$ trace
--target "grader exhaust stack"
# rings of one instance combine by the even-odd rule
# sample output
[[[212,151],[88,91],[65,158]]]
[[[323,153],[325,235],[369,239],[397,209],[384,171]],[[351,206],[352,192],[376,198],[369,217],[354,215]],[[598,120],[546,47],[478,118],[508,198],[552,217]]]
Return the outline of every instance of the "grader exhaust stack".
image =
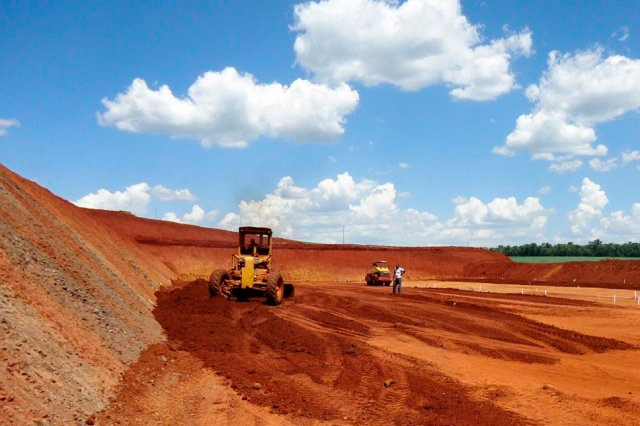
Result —
[[[239,227],[239,243],[237,253],[232,256],[232,268],[228,270],[220,269],[213,271],[209,280],[209,290],[210,296],[223,295],[228,299],[234,297],[239,300],[245,300],[253,296],[266,297],[267,303],[273,305],[279,305],[285,297],[291,297],[294,293],[294,286],[290,283],[285,283],[282,274],[274,270],[272,266],[272,229],[264,227]]]

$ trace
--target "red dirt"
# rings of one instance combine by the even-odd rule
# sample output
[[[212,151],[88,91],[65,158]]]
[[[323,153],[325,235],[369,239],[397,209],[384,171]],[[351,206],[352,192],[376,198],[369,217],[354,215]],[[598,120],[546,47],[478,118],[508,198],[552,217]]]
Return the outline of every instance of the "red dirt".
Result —
[[[289,418],[296,424],[308,419],[356,424],[467,425],[530,424],[530,420],[496,405],[490,396],[478,397],[474,389],[441,372],[430,363],[372,346],[369,342],[372,337],[385,335],[408,336],[440,349],[510,362],[543,365],[557,364],[563,357],[635,349],[633,345],[619,340],[588,335],[537,322],[504,310],[494,301],[480,298],[470,303],[464,294],[440,294],[426,290],[412,290],[409,294],[393,297],[382,289],[340,284],[298,285],[296,297],[275,308],[267,306],[257,300],[243,303],[208,297],[207,284],[203,279],[190,282],[177,282],[173,288],[159,291],[154,315],[166,332],[171,350],[194,357],[228,383],[240,398]],[[139,380],[125,379],[119,395],[110,409],[97,417],[123,425],[140,406],[131,402],[132,390],[139,391]],[[133,372],[149,368],[149,363],[143,359],[132,368]],[[388,389],[382,385],[389,378],[395,381]]]
[[[511,424],[522,424],[523,420],[488,403],[472,400],[464,387],[430,367],[375,350],[364,343],[369,330],[355,310],[347,308],[349,302],[324,294],[335,303],[316,305],[316,294],[305,294],[274,310],[260,303],[229,303],[222,298],[209,299],[206,282],[195,281],[177,289],[157,293],[158,305],[154,311],[157,320],[164,327],[170,341],[176,343],[179,349],[196,355],[203,363],[231,381],[232,388],[256,404],[271,407],[274,412],[333,421],[347,416],[359,424]],[[334,312],[326,321],[321,315],[315,320],[308,317],[309,306]],[[337,312],[343,315],[348,311],[353,318],[337,316],[332,309],[345,301],[345,308]],[[397,384],[387,390],[383,385],[384,379],[392,377]],[[262,385],[258,392],[251,387],[256,381]],[[453,398],[441,398],[443,394],[457,396]]]
[[[498,282],[536,285],[575,286],[609,288],[640,289],[640,261],[632,260],[625,261],[611,260],[604,260],[595,262],[571,262],[544,264],[538,264],[497,261],[499,262],[476,262],[470,263],[464,268],[463,277],[455,277],[474,281]]]
[[[390,353],[388,349],[370,345],[372,341],[386,345],[381,333],[403,336],[423,351],[446,350],[448,354],[552,368],[568,356],[584,357],[607,352],[612,346],[625,353],[628,344],[539,323],[507,311],[478,295],[470,305],[466,296],[418,292],[397,298],[390,310],[387,299],[367,304],[360,299],[389,290],[325,284],[300,294],[277,310],[253,303],[223,307],[200,300],[201,313],[175,311],[180,291],[192,299],[202,290],[195,284],[156,294],[176,278],[189,279],[206,276],[213,268],[228,266],[237,235],[232,232],[140,218],[124,213],[79,208],[0,165],[0,410],[3,423],[19,425],[35,421],[44,424],[82,423],[90,414],[106,407],[118,388],[121,395],[135,395],[121,376],[153,380],[153,373],[184,386],[184,398],[225,396],[225,413],[237,406],[232,422],[243,423],[269,418],[270,394],[291,398],[291,409],[279,404],[274,413],[295,412],[312,422],[327,416],[337,421],[346,416],[349,423],[379,418],[396,421],[394,416],[421,421],[471,422],[470,416],[477,416],[477,423],[491,423],[493,411],[517,423],[524,420],[477,396],[474,389],[426,363],[415,362],[421,355],[410,348],[403,354]],[[411,280],[447,278],[542,283],[549,285],[590,285],[640,288],[639,262],[594,262],[548,266],[514,264],[506,257],[484,249],[461,247],[385,247],[309,244],[276,238],[275,262],[289,281],[362,281],[371,261],[381,259],[404,264]],[[173,352],[162,342],[167,337],[177,345],[176,335],[190,336],[196,317],[207,329],[211,320],[241,334],[240,344],[211,334],[206,342],[219,345],[218,353],[230,357],[219,366],[207,355],[197,334],[182,342],[174,365],[151,363],[148,351]],[[246,350],[269,358],[262,393],[249,390],[250,403],[240,400],[210,373],[209,365],[229,376],[243,394],[250,374],[231,370],[229,359],[246,359]],[[209,424],[218,414],[193,400],[186,409],[201,424]],[[155,403],[159,412],[171,405],[170,385],[161,392],[151,393],[145,401]],[[378,387],[381,376],[396,375],[399,384],[383,391]],[[134,406],[125,404],[120,412],[113,405],[112,410],[121,421],[135,414]],[[433,389],[456,393],[452,401],[432,393]],[[565,303],[562,309],[592,309],[587,305]],[[281,336],[263,322],[280,325],[287,333]],[[561,306],[550,298],[537,305]],[[178,323],[170,321],[166,315],[182,315]],[[300,393],[278,394],[286,386]],[[177,409],[164,414],[175,422]],[[229,319],[221,318],[217,310],[234,315]],[[309,393],[312,402],[304,402],[302,391]],[[283,421],[281,416],[274,417],[273,424]],[[328,397],[338,391],[340,398]]]

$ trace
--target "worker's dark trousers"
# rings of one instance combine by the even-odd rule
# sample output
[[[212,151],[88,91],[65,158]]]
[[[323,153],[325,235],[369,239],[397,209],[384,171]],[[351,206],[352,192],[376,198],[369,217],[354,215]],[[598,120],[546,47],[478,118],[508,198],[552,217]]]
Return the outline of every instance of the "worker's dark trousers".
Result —
[[[393,293],[401,293],[402,285],[402,279],[400,278],[396,278],[395,280],[394,278],[393,289]]]

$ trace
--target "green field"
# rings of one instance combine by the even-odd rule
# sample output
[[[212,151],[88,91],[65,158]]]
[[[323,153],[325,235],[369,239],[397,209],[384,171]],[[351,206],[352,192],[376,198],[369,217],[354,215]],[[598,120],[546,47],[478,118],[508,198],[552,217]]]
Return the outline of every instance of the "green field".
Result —
[[[524,263],[560,263],[564,262],[587,261],[616,260],[640,260],[640,258],[626,258],[620,257],[616,258],[610,257],[597,257],[575,256],[510,256],[511,260],[515,262]]]

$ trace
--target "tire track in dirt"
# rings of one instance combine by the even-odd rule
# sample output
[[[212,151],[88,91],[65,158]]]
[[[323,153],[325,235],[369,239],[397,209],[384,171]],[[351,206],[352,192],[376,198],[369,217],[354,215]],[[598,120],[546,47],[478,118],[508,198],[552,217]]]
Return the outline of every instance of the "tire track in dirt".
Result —
[[[428,363],[370,346],[365,342],[372,336],[387,333],[402,333],[435,346],[445,345],[447,349],[499,359],[529,363],[551,364],[562,354],[600,353],[611,349],[624,350],[634,347],[622,341],[587,335],[537,322],[501,309],[499,302],[487,300],[470,302],[462,296],[415,292],[391,298],[390,294],[352,287],[299,285],[294,298],[277,307],[270,307],[257,300],[242,303],[209,297],[205,280],[177,283],[173,288],[157,292],[156,320],[163,326],[170,343],[200,359],[203,365],[229,381],[231,386],[242,398],[279,414],[289,414],[296,418],[351,422],[356,424],[509,425],[527,424],[527,420],[484,399],[478,400],[473,390],[443,374]],[[387,378],[395,381],[389,388],[382,385]]]
[[[166,332],[169,346],[198,360],[204,371],[217,374],[235,392],[237,400],[243,399],[257,409],[296,424],[308,424],[321,421],[340,424],[455,425],[519,425],[532,423],[525,418],[495,404],[494,399],[442,373],[432,363],[366,343],[372,338],[388,335],[393,341],[403,334],[446,349],[515,362],[551,364],[564,354],[596,353],[614,349],[629,349],[634,347],[622,341],[591,336],[543,324],[504,310],[500,301],[480,300],[471,302],[463,296],[433,294],[415,290],[398,297],[372,289],[336,284],[299,284],[294,298],[277,307],[270,307],[257,300],[242,303],[209,297],[205,280],[178,282],[172,288],[156,293],[157,303],[154,315]],[[130,395],[126,378],[120,395]],[[143,359],[134,369],[148,371]],[[389,387],[382,385],[388,378],[395,382]],[[199,413],[195,402],[190,413]],[[119,397],[115,404],[126,405]]]
[[[233,389],[252,403],[271,408],[271,412],[323,420],[346,421],[358,424],[441,425],[464,425],[479,424],[510,425],[527,424],[526,420],[487,401],[480,401],[471,397],[471,390],[437,371],[428,364],[370,347],[364,341],[369,333],[368,318],[361,318],[358,311],[333,310],[340,305],[340,298],[320,292],[301,293],[277,308],[267,307],[257,300],[245,303],[228,302],[221,298],[209,298],[205,281],[198,280],[180,284],[177,288],[157,293],[157,305],[154,315],[164,328],[169,340],[181,350],[195,355],[204,365],[230,381]],[[316,326],[310,327],[294,318],[316,311],[315,315],[306,316],[307,321],[313,321]],[[389,377],[396,382],[387,388],[382,384]],[[319,309],[330,314],[323,317],[317,314]]]
[[[354,297],[352,293],[340,291],[316,292],[305,296],[303,303],[318,305],[325,304],[334,313],[357,315],[357,319],[390,326],[399,331],[416,338],[432,346],[441,347],[466,353],[473,353],[494,358],[532,363],[554,363],[556,354],[562,353],[580,355],[590,353],[600,353],[610,350],[629,350],[637,347],[619,340],[588,335],[535,321],[503,309],[497,301],[479,299],[471,303],[464,294],[440,294],[436,292],[418,291],[395,297],[391,305],[388,295],[379,292],[368,294],[366,299]]]

